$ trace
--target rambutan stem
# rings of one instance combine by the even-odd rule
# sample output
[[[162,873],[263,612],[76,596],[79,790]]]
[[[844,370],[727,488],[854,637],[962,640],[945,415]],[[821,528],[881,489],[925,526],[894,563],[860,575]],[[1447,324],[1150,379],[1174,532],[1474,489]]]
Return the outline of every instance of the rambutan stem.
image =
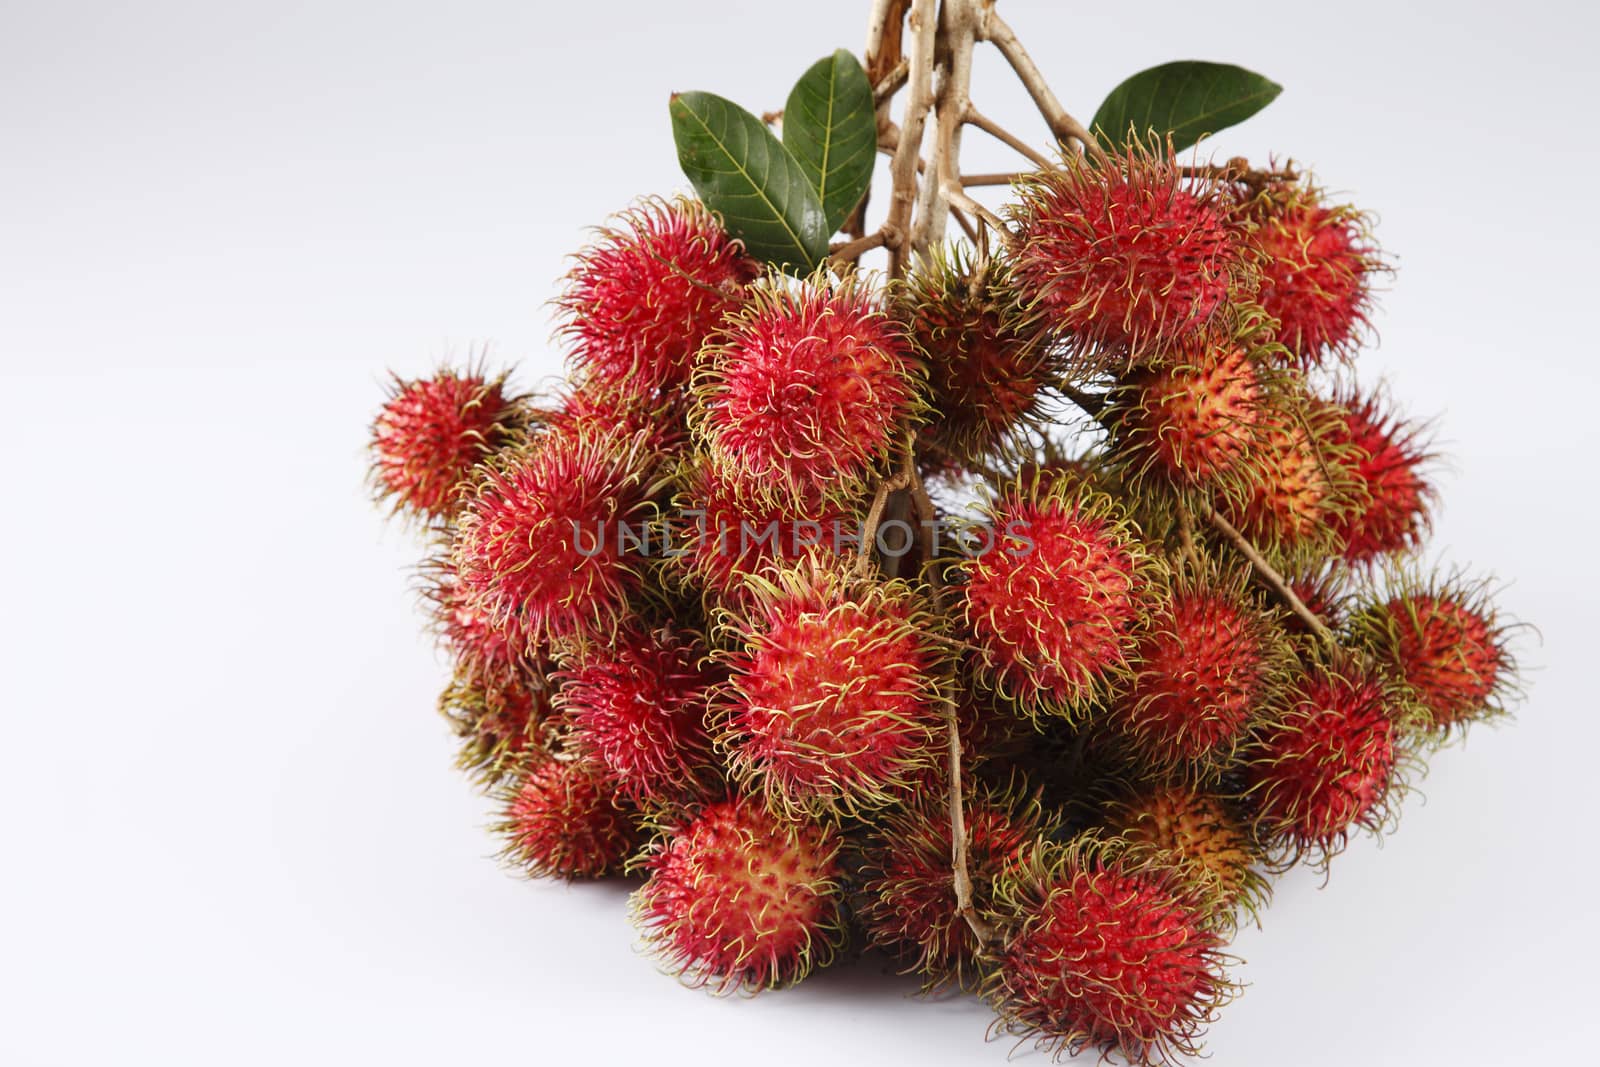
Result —
[[[1311,611],[1295,592],[1287,580],[1272,567],[1244,534],[1208,504],[1203,504],[1203,514],[1207,521],[1247,559],[1263,582],[1298,616],[1304,621],[1311,632],[1333,649],[1338,650],[1339,646],[1335,635],[1317,615]]]
[[[968,124],[976,126],[1026,157],[1038,167],[1047,170],[1056,166],[1048,158],[1021,139],[996,123],[980,112],[969,103],[964,121]],[[969,180],[964,179],[966,184],[975,184]]]
[[[968,852],[969,846],[965,817],[962,778],[962,751],[955,699],[950,692],[950,682],[941,685],[941,697],[947,737],[948,806],[951,831],[951,866],[957,912],[969,926],[980,945],[987,945],[993,938],[993,931],[978,914],[973,902]],[[914,438],[908,438],[901,473],[908,484],[919,535],[924,546],[937,516],[934,504],[921,478],[916,461]],[[937,605],[943,608],[944,586],[936,563],[924,552],[924,573]],[[976,651],[973,646],[937,635],[928,634],[938,640]]]
[[[888,242],[890,279],[903,277],[912,250],[904,235],[910,234],[913,211],[918,198],[917,165],[920,159],[925,123],[934,104],[933,73],[939,19],[935,0],[912,0],[907,18],[911,32],[908,85],[909,95],[890,167],[892,187],[886,230],[900,238]],[[887,132],[880,122],[880,135]]]
[[[966,922],[980,945],[987,945],[993,938],[993,931],[979,915],[973,903],[968,854],[968,838],[965,821],[961,767],[961,747],[955,702],[947,689],[943,694],[943,710],[948,739],[949,813],[952,843],[951,860],[957,911]]]
[[[879,527],[882,522],[885,510],[891,495],[907,487],[905,472],[901,470],[881,480],[862,526],[854,572],[859,577],[864,577],[870,565]]]
[[[1073,151],[1073,142],[1082,146],[1082,150],[1097,159],[1104,159],[1104,154],[1093,135],[1065,110],[1049,87],[1041,72],[1011,27],[990,5],[986,5],[979,27],[979,37],[996,45],[1028,92],[1064,151]]]
[[[1009,185],[1026,176],[1026,172],[1001,172],[997,173],[962,174],[960,178],[961,184],[965,187],[976,187]]]
[[[1198,572],[1200,567],[1194,536],[1192,515],[1188,506],[1181,498],[1176,504],[1177,525],[1180,541],[1180,566],[1186,563]]]

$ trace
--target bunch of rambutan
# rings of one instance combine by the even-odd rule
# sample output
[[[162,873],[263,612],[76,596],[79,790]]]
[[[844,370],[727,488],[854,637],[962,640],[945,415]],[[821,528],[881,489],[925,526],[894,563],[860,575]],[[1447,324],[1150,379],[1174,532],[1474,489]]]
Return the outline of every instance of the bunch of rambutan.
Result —
[[[426,532],[423,602],[454,667],[439,706],[460,741],[460,765],[493,796],[506,862],[536,877],[636,879],[636,922],[665,969],[721,992],[793,984],[853,946],[880,950],[933,987],[967,988],[994,1004],[1001,1028],[1064,1053],[1097,1048],[1146,1064],[1192,1051],[1205,1024],[1233,992],[1224,948],[1241,918],[1260,919],[1273,878],[1297,863],[1323,868],[1352,837],[1391,826],[1410,777],[1442,742],[1505,712],[1517,690],[1508,624],[1479,578],[1427,575],[1418,561],[1435,502],[1426,432],[1352,374],[1384,265],[1363,215],[1288,168],[1186,167],[1162,141],[1074,152],[1018,179],[1007,215],[989,217],[984,241],[920,250],[886,278],[837,257],[796,278],[755,259],[703,202],[653,199],[626,210],[577,257],[558,305],[572,376],[559,396],[525,397],[477,365],[395,384],[373,427],[371,481],[380,499]]]

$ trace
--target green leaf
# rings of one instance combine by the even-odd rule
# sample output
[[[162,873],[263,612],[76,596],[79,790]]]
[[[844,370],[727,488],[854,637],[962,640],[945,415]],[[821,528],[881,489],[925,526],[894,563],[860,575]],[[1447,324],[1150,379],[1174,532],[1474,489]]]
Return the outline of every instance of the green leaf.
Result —
[[[830,236],[838,230],[870,184],[877,150],[877,130],[872,84],[852,52],[841,49],[810,67],[791,90],[783,113],[782,142],[802,168],[819,196]]]
[[[1143,137],[1152,130],[1159,137],[1171,136],[1175,152],[1196,144],[1202,137],[1240,123],[1261,110],[1281,93],[1283,87],[1260,75],[1235,65],[1195,61],[1179,61],[1152,67],[1125,80],[1109,94],[1096,113],[1091,126],[1111,148],[1122,149],[1128,145],[1130,136]]]
[[[730,232],[744,242],[749,254],[795,272],[807,272],[826,256],[832,231],[827,227],[820,199],[802,168],[758,118],[727,99],[703,91],[676,94],[669,103],[680,165],[704,203],[721,215]]]

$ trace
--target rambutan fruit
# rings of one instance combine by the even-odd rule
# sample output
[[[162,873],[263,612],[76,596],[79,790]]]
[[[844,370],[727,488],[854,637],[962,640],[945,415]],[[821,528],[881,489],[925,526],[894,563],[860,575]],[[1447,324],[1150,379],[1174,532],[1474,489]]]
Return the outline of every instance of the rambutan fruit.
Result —
[[[843,936],[843,894],[839,885],[839,833],[810,819],[790,820],[771,811],[754,798],[736,797],[705,805],[695,815],[661,834],[638,864],[649,876],[631,899],[633,915],[654,953],[687,982],[723,993],[741,990],[753,992],[792,984],[831,960]]]
[[[1368,217],[1352,207],[1327,205],[1320,190],[1308,183],[1280,181],[1252,191],[1236,210],[1250,231],[1246,242],[1261,278],[1257,300],[1277,323],[1276,338],[1302,367],[1320,365],[1327,357],[1344,358],[1352,355],[1368,322],[1373,277],[1386,269],[1368,235]]]
[[[1363,607],[1352,617],[1350,629],[1356,641],[1373,653],[1379,662],[1404,684],[1423,713],[1425,729],[1444,737],[1474,721],[1489,720],[1504,714],[1515,693],[1515,663],[1507,644],[1508,628],[1499,619],[1486,584],[1453,576],[1425,581],[1396,576],[1394,592]]]
[[[1027,714],[1076,715],[1128,674],[1136,628],[1144,619],[1163,577],[1159,562],[1146,551],[1135,528],[1112,498],[1075,486],[1070,479],[1018,480],[1005,487],[987,506],[987,551],[976,551],[959,565],[966,578],[961,590],[965,623],[982,655],[980,671],[987,683]]]
[[[1135,148],[1124,157],[1101,164],[1074,158],[1063,167],[1043,170],[1017,187],[1019,199],[1011,211],[1018,239],[1013,274],[1026,303],[1036,306],[1054,330],[1084,351],[1086,371],[1137,360],[1199,333],[1225,308],[1240,262],[1235,236],[1212,189],[1184,179],[1171,155]]]
[[[629,853],[637,846],[639,836],[630,815],[619,805],[610,786],[596,768],[582,761],[540,756],[529,761],[521,775],[497,793],[502,817],[495,829],[507,842],[501,858],[534,877],[553,877],[571,880],[597,878],[620,870]]]
[[[718,330],[725,316],[742,305],[747,287],[762,270],[700,202],[681,199],[669,202],[645,201],[620,214],[614,227],[600,230],[597,241],[580,253],[558,304],[565,334],[574,345],[573,362],[583,377],[645,397],[686,384],[701,346]]]
[[[496,625],[486,611],[477,606],[460,582],[449,539],[439,541],[417,571],[417,588],[431,629],[455,665],[457,672],[475,679],[495,682],[518,678],[529,661],[528,650],[533,647],[532,636],[521,629],[522,615],[509,616],[502,625]]]
[[[538,413],[537,419],[543,431],[576,435],[609,435],[625,437],[643,436],[646,448],[651,452],[664,456],[675,455],[687,445],[686,402],[682,397],[650,398],[598,381],[589,381],[567,394],[555,408]]]
[[[1054,356],[1035,317],[1023,308],[1003,264],[989,262],[980,269],[961,245],[950,249],[941,248],[920,259],[895,298],[895,314],[904,323],[909,341],[927,367],[931,413],[921,437],[931,451],[958,464],[979,462],[1012,444],[1015,433],[1039,419],[1044,388],[1055,376]]]
[[[1170,594],[1160,601],[1139,633],[1131,680],[1108,709],[1108,720],[1129,739],[1146,763],[1167,767],[1183,766],[1208,772],[1227,762],[1282,680],[1291,655],[1276,623],[1262,611],[1248,591],[1248,574],[1241,573],[1229,580],[1185,574],[1174,581]]]
[[[643,634],[632,628],[620,631],[607,647],[583,646],[556,679],[561,684],[556,700],[568,720],[572,749],[602,768],[620,794],[634,802],[675,799],[707,787],[716,772],[706,728],[708,689],[713,680],[700,666],[705,651],[696,640],[667,628]]]
[[[624,612],[629,597],[640,588],[650,558],[628,541],[628,535],[648,536],[656,519],[657,461],[642,436],[553,430],[542,434],[530,445],[501,456],[484,467],[456,531],[452,554],[462,588],[473,608],[484,612],[495,629],[526,635],[529,655],[548,636],[608,635]]]
[[[393,377],[385,404],[374,421],[369,448],[372,458],[369,480],[379,500],[390,502],[395,512],[406,512],[428,523],[450,518],[461,508],[459,493],[473,468],[487,456],[515,441],[527,421],[521,398],[508,393],[504,375],[490,377],[476,367],[461,373],[445,368],[429,378],[409,380]]]
[[[1134,478],[1155,477],[1165,484],[1187,489],[1232,483],[1234,475],[1248,468],[1249,452],[1263,417],[1263,388],[1260,372],[1242,347],[1204,342],[1174,350],[1167,362],[1139,369],[1118,385],[1108,414],[1116,451]]]
[[[929,637],[942,626],[904,582],[857,579],[838,567],[810,557],[768,581],[751,578],[751,607],[726,621],[735,649],[721,657],[730,674],[718,704],[719,746],[726,752],[733,775],[779,807],[798,810],[859,812],[879,808],[900,796],[941,751],[943,722],[941,680],[948,673],[947,654]]]
[[[944,789],[921,792],[908,806],[890,809],[862,849],[864,903],[857,912],[869,944],[889,954],[923,977],[929,990],[948,984],[967,989],[977,982],[981,945],[967,921],[958,913],[954,884],[951,817]],[[968,869],[974,906],[980,913],[992,911],[995,882],[1018,862],[1043,831],[1045,820],[1037,799],[981,787],[970,790],[964,806]]]
[[[819,496],[808,502],[791,498],[774,499],[754,491],[701,455],[681,465],[676,478],[680,488],[674,504],[684,528],[678,532],[678,554],[674,556],[691,582],[708,594],[713,602],[725,606],[741,606],[749,597],[748,577],[755,575],[771,578],[779,568],[815,552],[825,552],[842,543],[844,536],[855,534],[855,521],[846,510]]]
[[[1150,784],[1117,798],[1108,807],[1105,818],[1108,829],[1133,842],[1174,855],[1194,874],[1215,881],[1221,903],[1228,909],[1241,906],[1254,916],[1265,903],[1271,887],[1256,866],[1264,859],[1242,814],[1224,797],[1189,783]]]
[[[1338,435],[1336,414],[1322,405],[1292,405],[1273,409],[1258,435],[1253,455],[1257,473],[1244,500],[1221,499],[1216,508],[1272,559],[1293,560],[1323,556],[1334,542],[1333,527],[1343,513],[1362,502],[1361,488],[1353,473],[1353,455]]]
[[[492,785],[511,772],[535,739],[535,731],[550,709],[550,688],[544,677],[528,671],[498,677],[481,675],[469,669],[459,669],[439,698],[439,710],[449,722],[462,743],[456,764],[484,785]]]
[[[1119,1054],[1131,1064],[1168,1064],[1178,1055],[1195,1055],[1198,1037],[1235,990],[1222,970],[1226,964],[1214,884],[1171,862],[1169,855],[1116,839],[1085,835],[1064,846],[1040,845],[1014,875],[999,879],[997,897],[1009,931],[985,984],[985,994],[999,1013],[998,1028],[1036,1041],[1058,1057],[1090,1049]]]
[[[1315,661],[1306,666],[1284,697],[1282,710],[1258,728],[1241,753],[1242,771],[1257,836],[1288,865],[1310,855],[1320,865],[1344,847],[1352,830],[1380,831],[1391,816],[1390,798],[1398,783],[1397,769],[1405,756],[1400,747],[1400,726],[1410,715],[1403,695],[1380,673],[1356,663],[1329,664]]]
[[[1430,505],[1435,494],[1422,469],[1431,456],[1420,439],[1420,431],[1386,411],[1380,394],[1361,395],[1350,389],[1337,395],[1331,403],[1340,416],[1332,437],[1334,444],[1350,451],[1354,473],[1363,488],[1360,505],[1334,516],[1333,525],[1347,560],[1369,564],[1388,554],[1402,553],[1418,548],[1431,527]]]
[[[866,287],[855,280],[835,285],[815,280],[797,284],[779,282],[754,288],[745,309],[729,320],[721,341],[707,346],[696,382],[697,407],[690,420],[713,462],[749,492],[808,501],[823,496],[846,501],[861,491],[869,473],[884,462],[921,410],[924,369],[911,355],[899,330]]]

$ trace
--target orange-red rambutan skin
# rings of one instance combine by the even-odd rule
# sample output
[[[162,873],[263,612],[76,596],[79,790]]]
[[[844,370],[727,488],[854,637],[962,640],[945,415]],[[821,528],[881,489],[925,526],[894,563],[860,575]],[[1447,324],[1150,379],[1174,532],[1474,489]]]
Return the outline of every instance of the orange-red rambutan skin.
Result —
[[[458,492],[475,465],[510,439],[515,404],[506,396],[503,380],[443,371],[431,378],[394,382],[390,397],[374,422],[370,447],[373,458],[372,479],[383,497],[392,498],[396,510],[406,510],[430,520],[446,519],[459,508]]]
[[[1353,562],[1371,563],[1386,555],[1409,551],[1419,546],[1432,524],[1428,506],[1434,492],[1421,471],[1428,456],[1409,427],[1381,410],[1376,396],[1350,396],[1338,399],[1343,415],[1334,437],[1335,444],[1352,448],[1354,472],[1366,489],[1364,504],[1335,516],[1332,525],[1339,535],[1345,557]]]
[[[784,493],[802,500],[857,490],[867,472],[889,452],[899,431],[916,406],[921,372],[895,326],[864,289],[842,288],[828,292],[809,286],[797,291],[774,291],[753,302],[728,328],[725,341],[712,351],[702,394],[704,435],[716,462],[750,492]]]
[[[1019,288],[1062,333],[1101,345],[1139,352],[1159,349],[1192,336],[1207,325],[1225,304],[1239,255],[1232,229],[1210,194],[1183,183],[1172,160],[1131,157],[1109,170],[1081,164],[1049,172],[1024,189],[1016,213],[1019,235],[1014,271]]]
[[[802,806],[812,801],[873,806],[899,791],[933,758],[942,722],[937,685],[932,676],[935,657],[908,622],[908,613],[893,602],[860,602],[827,595],[796,595],[783,596],[766,607],[759,631],[750,638],[747,651],[732,658],[725,732],[736,771],[758,774],[769,794]]]
[[[805,976],[814,965],[826,962],[837,940],[841,898],[835,879],[840,875],[837,832],[807,820],[792,822],[778,817],[753,798],[734,798],[706,805],[692,820],[660,841],[643,864],[650,877],[634,896],[634,912],[658,954],[690,981],[725,992],[737,989],[759,990],[789,984]]]
[[[540,435],[534,444],[484,471],[477,493],[460,518],[453,553],[463,592],[501,631],[522,633],[534,646],[546,637],[609,632],[641,581],[642,561],[622,535],[621,525],[637,532],[654,517],[650,476],[654,463],[641,438],[553,430]]]
[[[1130,377],[1123,392],[1129,397],[1118,416],[1117,445],[1130,451],[1136,471],[1156,473],[1167,483],[1185,487],[1205,486],[1242,467],[1262,418],[1262,387],[1257,370],[1241,347],[1230,345],[1219,346],[1204,342],[1164,366],[1141,370]]]
[[[574,343],[574,361],[582,374],[605,385],[643,396],[686,384],[702,344],[717,331],[725,315],[739,308],[747,286],[761,270],[704,207],[692,201],[641,204],[622,215],[616,228],[602,231],[598,241],[579,255],[559,304],[564,320],[563,332]]]
[[[1028,705],[1072,707],[1125,667],[1132,644],[1132,631],[1141,614],[1136,558],[1125,536],[1113,523],[1075,503],[1048,498],[1037,503],[1013,499],[997,512],[995,546],[967,563],[968,579],[963,589],[967,622],[1002,692]],[[1005,536],[1011,530],[1023,532],[1029,546]]]
[[[1172,1051],[1190,1052],[1196,1032],[1229,989],[1219,970],[1220,935],[1192,903],[1154,877],[1089,862],[1067,869],[1006,942],[999,956],[995,986],[1013,1028],[1033,1033],[1065,1053],[1087,1048],[1122,1051],[1130,1062],[1170,1062]]]
[[[1319,366],[1330,354],[1344,354],[1353,350],[1366,323],[1372,273],[1381,268],[1375,252],[1363,236],[1358,213],[1322,205],[1302,192],[1260,197],[1250,209],[1256,223],[1250,242],[1257,255],[1260,286],[1257,298],[1262,307],[1278,324],[1275,337],[1301,365]]]
[[[623,861],[636,844],[638,835],[626,814],[615,801],[610,787],[594,769],[579,761],[545,760],[534,762],[508,796],[501,831],[507,839],[505,858],[535,876],[574,879],[596,878],[620,869]]]
[[[1241,529],[1258,544],[1293,547],[1312,542],[1324,531],[1337,513],[1335,488],[1331,483],[1325,457],[1319,456],[1318,447],[1302,427],[1280,418],[1265,424],[1258,440],[1258,470],[1242,509],[1228,505]]]
[[[1140,751],[1165,763],[1197,761],[1239,742],[1269,687],[1271,666],[1263,624],[1232,597],[1203,589],[1179,591],[1154,615],[1140,637],[1134,659],[1138,665],[1130,684],[1112,711],[1119,726],[1139,741]]]
[[[1263,835],[1295,850],[1338,851],[1354,827],[1377,828],[1382,822],[1398,756],[1391,693],[1378,677],[1354,667],[1338,671],[1316,667],[1302,676],[1287,699],[1287,711],[1260,730],[1245,754],[1244,772]]]
[[[1435,727],[1448,728],[1471,719],[1484,708],[1496,692],[1506,670],[1507,658],[1493,623],[1483,611],[1449,595],[1422,594],[1389,600],[1380,610],[1388,617],[1385,629],[1391,638],[1382,652],[1426,710]]]
[[[704,652],[697,644],[668,633],[641,634],[624,630],[610,646],[584,653],[577,666],[559,675],[561,704],[571,727],[574,747],[604,769],[614,787],[631,800],[655,799],[670,800],[705,785],[714,764],[706,728],[707,696],[712,679],[698,666]]]

